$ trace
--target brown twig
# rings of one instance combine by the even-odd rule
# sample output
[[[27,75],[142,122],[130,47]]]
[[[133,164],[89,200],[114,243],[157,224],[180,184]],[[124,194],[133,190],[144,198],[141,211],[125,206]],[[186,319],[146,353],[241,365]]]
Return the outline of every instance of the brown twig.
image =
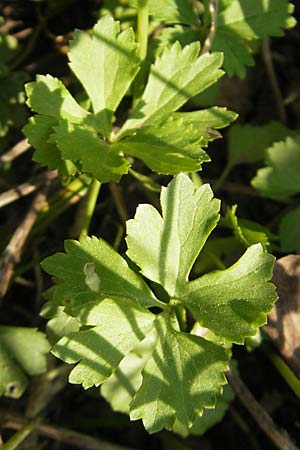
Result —
[[[20,40],[25,39],[32,34],[33,30],[34,29],[27,27],[29,28],[25,28],[20,31],[17,32],[13,35],[16,39]]]
[[[278,81],[276,75],[274,67],[270,45],[270,38],[265,38],[262,43],[262,54],[266,69],[274,96],[277,108],[279,118],[283,123],[287,123],[287,116],[286,112],[285,105]]]
[[[201,50],[201,54],[203,54],[207,52],[211,49],[215,36],[217,27],[217,19],[219,3],[219,0],[210,0],[209,3],[209,8],[211,19],[210,30]]]
[[[37,193],[32,203],[28,212],[23,220],[16,229],[7,246],[0,261],[0,299],[4,297],[8,289],[9,283],[10,282],[15,264],[20,261],[21,254],[27,238],[36,220],[38,214],[46,203],[46,194],[47,186],[43,191]]]
[[[10,33],[10,32],[13,28],[18,27],[23,25],[23,21],[21,20],[15,20],[8,18],[7,18],[4,23],[0,26],[0,34],[5,34],[3,35]]]
[[[19,156],[31,148],[31,146],[28,141],[27,139],[22,139],[9,150],[0,157],[0,163],[4,164],[5,163],[10,163]]]
[[[32,181],[20,184],[20,185],[10,189],[0,195],[0,208],[1,208],[19,199],[32,193],[38,189],[42,185],[46,182],[50,182],[58,176],[57,171],[52,171],[41,174],[34,179]]]
[[[229,371],[226,375],[229,382],[235,393],[257,423],[279,450],[300,450],[292,441],[286,430],[279,429],[279,427],[275,424],[273,420],[259,402],[255,398],[241,379],[236,371]]]
[[[131,448],[122,446],[115,444],[81,433],[68,429],[51,425],[37,423],[35,430],[45,436],[58,442],[62,442],[69,445],[86,450],[134,450]],[[17,430],[21,429],[29,422],[22,418],[8,413],[4,411],[0,411],[0,415],[3,423],[2,427],[5,428]]]

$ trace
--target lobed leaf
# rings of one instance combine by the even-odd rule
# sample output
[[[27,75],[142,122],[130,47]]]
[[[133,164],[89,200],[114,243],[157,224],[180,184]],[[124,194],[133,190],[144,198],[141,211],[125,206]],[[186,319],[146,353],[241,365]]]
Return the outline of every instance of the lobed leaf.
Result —
[[[98,386],[106,380],[117,367],[123,358],[127,354],[144,338],[146,333],[150,329],[155,316],[143,308],[135,301],[124,297],[118,298],[114,295],[114,299],[106,298],[97,298],[90,304],[85,303],[84,307],[74,308],[73,314],[80,320],[82,325],[90,326],[89,329],[71,333],[59,340],[52,350],[53,354],[68,363],[78,363],[71,373],[69,381],[73,383],[81,383],[85,389],[94,386]]]
[[[198,322],[219,336],[235,343],[243,343],[245,337],[255,335],[257,328],[266,323],[267,315],[271,310],[276,296],[273,285],[267,281],[271,280],[274,257],[264,251],[260,244],[255,244],[248,248],[242,257],[232,266],[225,270],[212,272],[188,283],[181,297],[182,304],[189,308]]]
[[[221,53],[204,54],[198,57],[200,48],[198,41],[183,48],[183,50],[177,41],[171,48],[167,48],[151,68],[149,78],[143,95],[121,130],[121,135],[125,134],[129,130],[138,128],[146,124],[152,124],[166,119],[170,113],[177,110],[193,96],[203,91],[213,84],[224,74],[220,68],[222,64],[223,58]]]
[[[58,123],[56,118],[50,116],[38,115],[40,114],[30,117],[29,121],[22,130],[24,134],[28,139],[29,142],[35,149],[33,160],[47,166],[51,170],[57,169],[62,176],[68,175],[69,176],[74,175],[77,171],[76,166],[70,161],[67,162],[62,159],[61,153],[57,145],[49,140],[54,131],[53,127]]]
[[[114,146],[119,152],[121,151],[128,155],[136,157],[144,161],[146,165],[157,173],[172,174],[177,174],[181,172],[195,171],[200,170],[203,162],[211,161],[206,152],[200,147],[201,135],[196,127],[192,122],[186,123],[181,118],[171,117],[159,127],[157,126],[142,128],[132,135],[127,137]]]
[[[251,0],[251,3],[247,0],[235,0],[230,3],[228,7],[218,15],[217,24],[217,28],[221,29],[225,28],[232,31],[243,39],[249,40],[263,38],[270,36],[282,36],[284,28],[288,28],[295,25],[295,19],[290,16],[293,11],[293,5],[287,0]]]
[[[224,63],[223,65],[224,69],[229,76],[237,75],[241,78],[245,78],[246,74],[246,67],[254,66],[255,62],[250,49],[246,41],[230,30],[223,28],[218,28],[212,47],[213,51],[224,52]]]
[[[98,21],[94,27],[92,37],[87,33],[77,29],[74,34],[74,38],[71,42],[69,51],[70,67],[82,84],[92,102],[94,113],[104,112],[102,119],[103,127],[107,134],[111,133],[113,114],[132,82],[139,68],[139,59],[137,55],[137,45],[135,41],[134,33],[131,28],[121,32],[119,23],[115,21],[109,16],[105,16]]]
[[[299,179],[300,163],[300,137],[288,137],[285,141],[278,142],[266,150],[265,159],[268,166],[258,170],[256,175],[251,184],[265,196],[273,198],[280,197],[287,197],[291,195],[294,195],[300,192],[300,183]]]
[[[66,119],[76,123],[81,123],[83,119],[87,117],[90,114],[78,104],[60,80],[50,75],[37,75],[35,82],[26,83],[25,89],[28,97],[27,104],[36,113],[52,117],[58,119]]]
[[[149,0],[149,14],[156,20],[164,21],[168,23],[179,23],[194,26],[199,26],[199,20],[194,10],[193,2],[189,0],[165,0],[163,7],[160,0]]]
[[[134,219],[127,222],[127,236],[126,240],[128,247],[127,255],[141,268],[141,272],[148,278],[162,285],[171,297],[178,295],[188,278],[190,270],[209,235],[218,222],[220,202],[214,198],[209,185],[204,185],[197,189],[186,175],[180,174],[169,184],[168,188],[162,188],[161,198],[162,210],[162,217],[155,208],[150,205],[139,205]]]
[[[157,344],[143,371],[143,383],[130,405],[130,416],[133,421],[142,418],[145,428],[151,433],[156,432],[163,428],[172,429],[176,420],[183,427],[188,430],[194,422],[196,417],[201,413],[204,407],[214,407],[216,400],[216,395],[219,391],[221,385],[226,382],[223,372],[227,369],[227,355],[225,350],[221,347],[200,337],[176,331],[170,324],[169,319],[161,315],[156,318],[154,325],[157,333]]]
[[[53,299],[59,299],[61,304],[67,303],[72,307],[80,305],[83,307],[84,303],[93,301],[101,296],[107,296],[111,298],[118,297],[126,292],[126,298],[133,299],[138,299],[143,306],[148,307],[159,304],[145,282],[131,269],[123,258],[117,253],[104,241],[94,237],[82,236],[79,241],[65,240],[65,249],[66,253],[58,253],[45,259],[42,263],[42,267],[49,273],[57,278],[58,283],[53,294]]]
[[[251,66],[255,64],[250,50],[247,45],[247,41],[262,39],[271,36],[282,36],[284,28],[291,28],[296,24],[295,19],[290,15],[293,11],[293,5],[287,0],[233,0],[223,4],[217,17],[216,35],[212,47],[213,51],[224,51],[224,68],[229,75],[237,75],[242,78],[246,76],[245,66]]]
[[[52,139],[61,151],[62,158],[66,160],[71,159],[82,164],[83,170],[91,174],[102,183],[110,181],[119,181],[123,175],[127,173],[130,164],[126,159],[119,155],[119,153],[103,139],[99,137],[97,131],[91,126],[83,124],[76,124],[66,121],[60,121],[58,125],[54,129]]]
[[[171,117],[178,119],[180,118],[185,127],[193,124],[196,130],[197,136],[201,145],[206,146],[211,141],[222,136],[217,132],[215,130],[223,129],[238,118],[238,114],[225,108],[217,107],[212,107],[210,108],[197,111],[187,112],[178,112],[174,113]]]

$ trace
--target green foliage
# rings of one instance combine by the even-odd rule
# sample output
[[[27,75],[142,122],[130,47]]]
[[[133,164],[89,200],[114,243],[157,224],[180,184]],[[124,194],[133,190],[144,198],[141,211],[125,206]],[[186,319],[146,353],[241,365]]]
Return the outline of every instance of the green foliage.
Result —
[[[0,326],[0,396],[3,395],[16,398],[20,397],[26,388],[27,382],[26,374],[31,375],[39,375],[46,371],[46,358],[50,347],[44,334],[33,328],[29,328],[8,326]]]
[[[207,54],[199,57],[199,44],[195,43],[182,49],[178,43],[163,52],[151,69],[149,78],[143,95],[121,129],[117,134],[113,131],[114,113],[128,90],[139,68],[139,60],[133,30],[128,29],[120,33],[119,24],[109,16],[105,16],[94,26],[92,36],[82,31],[77,30],[71,43],[69,55],[70,66],[85,90],[92,104],[92,112],[81,107],[59,80],[49,75],[37,77],[36,81],[27,84],[28,105],[37,115],[31,118],[29,122],[24,128],[24,133],[36,150],[34,159],[52,169],[57,168],[62,175],[73,175],[78,171],[86,172],[102,182],[119,181],[123,174],[127,173],[130,165],[124,155],[134,156],[141,159],[152,169],[160,173],[176,174],[182,171],[191,171],[200,170],[202,163],[210,159],[201,147],[214,139],[213,128],[223,128],[236,118],[235,114],[223,108],[211,108],[210,110],[178,115],[174,112],[195,95],[203,91],[218,80],[224,74],[220,69],[223,56],[219,53]]]
[[[211,141],[215,138],[214,129],[219,129],[225,127],[236,118],[236,114],[226,110],[226,108],[219,108],[215,107],[206,110],[182,113],[175,113],[163,123],[161,127],[156,126],[143,128],[139,131],[120,142],[116,147],[120,148],[125,153],[143,160],[151,169],[159,173],[169,173],[176,174],[182,171],[186,172],[191,171],[201,170],[202,163],[210,161],[209,155],[200,147],[206,147],[209,141]],[[206,127],[209,122],[210,127]]]
[[[8,66],[8,65],[14,57],[18,49],[18,42],[13,36],[2,34],[0,34],[0,102],[1,106],[0,111],[0,138],[4,138],[11,128],[19,129],[23,125],[26,119],[26,112],[24,106],[25,97],[24,99],[23,86],[27,77],[25,73],[20,71],[16,72],[10,72]]]
[[[233,230],[235,236],[244,247],[248,247],[259,242],[265,250],[269,250],[271,245],[271,240],[276,238],[267,228],[255,222],[243,219],[238,219],[237,214],[236,216],[237,204],[227,209],[226,215],[222,223],[222,225],[229,228]]]
[[[224,372],[227,368],[229,356],[221,341],[242,343],[245,337],[255,334],[258,326],[262,325],[276,297],[273,286],[269,283],[274,259],[258,245],[251,246],[237,263],[228,269],[207,274],[193,281],[189,281],[192,266],[219,219],[220,202],[214,198],[210,187],[206,185],[196,188],[186,175],[180,173],[161,193],[162,215],[150,205],[139,205],[134,219],[127,223],[127,256],[141,268],[139,274],[130,269],[124,259],[103,241],[95,238],[81,237],[80,242],[66,241],[66,254],[55,254],[43,262],[44,269],[56,277],[56,286],[51,290],[50,305],[53,301],[56,318],[58,302],[65,313],[80,324],[78,329],[70,331],[62,329],[63,336],[54,346],[52,352],[58,357],[69,363],[77,363],[70,376],[70,381],[88,387],[103,384],[102,392],[117,410],[128,411],[132,420],[142,419],[148,431],[154,432],[166,427],[187,435],[191,426],[198,430],[198,418],[205,408],[213,407],[225,381]],[[216,342],[182,331],[175,312],[179,305],[186,307],[200,324],[212,331],[219,338]],[[161,285],[168,296],[162,299],[156,298],[140,275]],[[154,306],[161,312],[154,313],[150,308]]]
[[[176,176],[161,191],[161,211],[148,204],[139,204],[134,219],[127,221],[127,253],[125,259],[101,239],[82,235],[78,241],[65,241],[65,252],[52,255],[43,262],[42,267],[54,277],[55,284],[46,294],[48,300],[41,313],[48,319],[47,329],[53,355],[73,366],[68,380],[84,387],[101,386],[101,392],[115,410],[128,413],[133,421],[141,419],[150,433],[166,428],[182,435],[203,433],[222,418],[232,397],[229,387],[224,388],[232,343],[244,344],[246,339],[256,335],[276,299],[276,293],[271,282],[274,259],[267,251],[277,238],[264,226],[237,217],[235,204],[220,220],[220,201],[214,198],[211,188],[196,174],[210,158],[204,149],[212,140],[222,137],[218,131],[234,121],[238,115],[222,107],[191,111],[189,102],[215,85],[225,73],[245,77],[246,67],[254,64],[252,53],[260,39],[282,35],[283,30],[294,25],[292,4],[287,0],[220,0],[215,34],[210,52],[201,54],[201,46],[210,32],[210,15],[207,2],[176,0],[149,0],[150,29],[139,30],[137,43],[131,25],[136,26],[137,0],[103,1],[105,14],[89,32],[75,30],[68,55],[70,68],[83,89],[75,99],[60,80],[50,75],[38,75],[36,81],[26,84],[27,104],[35,114],[24,128],[24,133],[35,149],[34,160],[68,177],[83,173],[101,182],[118,181],[128,172],[134,158],[139,159],[155,172]],[[236,164],[251,164],[261,161],[266,148],[268,167],[259,170],[252,184],[264,195],[272,198],[285,197],[299,193],[299,136],[279,123],[272,122],[264,126],[236,125],[229,133],[229,155],[224,177]],[[43,372],[42,361],[48,345],[40,333],[36,345],[39,363],[30,372],[25,364],[29,349],[11,334],[19,353],[9,347],[4,332],[0,330],[1,358],[8,369],[0,386],[7,394],[13,375],[18,382],[17,397],[23,392],[25,384],[23,369],[30,374]],[[281,250],[299,250],[296,226],[299,216],[298,208],[283,217],[280,227]],[[132,175],[151,191],[159,191],[158,180],[132,170]],[[148,49],[147,62],[139,53],[139,47],[155,29],[158,34]],[[227,237],[209,237],[218,224],[226,229]],[[133,96],[132,110],[127,101]],[[120,19],[121,23],[115,21],[111,15]],[[29,336],[28,345],[34,347]],[[76,100],[84,95],[85,101]]]
[[[249,43],[254,40],[261,39],[270,36],[281,36],[284,28],[289,28],[295,26],[295,20],[291,16],[293,9],[293,5],[287,0],[232,0],[227,7],[220,12],[217,18],[217,30],[212,49],[218,51],[224,51],[224,67],[228,75],[237,75],[242,78],[245,77],[246,72],[245,67],[254,65],[254,61],[249,47]]]
[[[157,59],[150,72],[149,79],[142,97],[140,101],[130,115],[123,128],[123,133],[128,130],[137,128],[150,123],[158,123],[167,118],[170,113],[177,110],[193,96],[203,91],[213,84],[224,74],[220,69],[223,61],[222,53],[206,54],[198,57],[200,48],[199,43],[193,43],[183,49],[177,41],[171,48],[166,48],[162,55]]]
[[[283,216],[280,223],[279,236],[280,237],[281,249],[284,252],[295,252],[300,253],[300,232],[299,228],[300,218],[300,208],[298,207],[293,209]]]
[[[179,23],[188,25],[193,26],[199,26],[199,19],[197,18],[195,4],[196,2],[189,0],[165,0],[162,8],[161,0],[149,0],[149,14],[152,18],[156,20],[161,21],[168,23]],[[131,6],[137,6],[137,0],[130,0]]]
[[[250,164],[264,160],[264,153],[266,149],[276,142],[285,139],[286,137],[295,135],[296,133],[289,129],[281,123],[273,121],[267,124],[259,126],[247,124],[243,125],[236,124],[230,127],[228,135],[228,165],[232,167],[238,164]]]
[[[267,166],[258,170],[256,175],[251,184],[265,196],[273,199],[282,198],[288,198],[300,192],[299,174],[300,166],[300,140],[299,135],[294,132],[283,141],[276,142],[274,145],[265,150],[265,162]],[[279,228],[280,250],[284,252],[300,252],[299,239],[299,207],[296,207],[284,214],[280,219]]]
[[[265,155],[265,160],[267,165],[268,166],[258,170],[256,176],[252,181],[252,185],[265,196],[272,198],[285,198],[300,192],[300,182],[299,178],[300,164],[300,137],[287,137],[285,141],[278,142],[266,150]]]
[[[293,4],[287,0],[233,0],[229,1],[220,2],[216,26],[216,33],[212,45],[212,51],[219,51],[224,53],[224,69],[229,76],[237,75],[243,79],[246,74],[246,67],[254,65],[251,46],[256,41],[271,36],[281,36],[284,32],[281,30],[293,27],[296,23],[294,19],[291,15],[293,11]],[[168,44],[171,44],[178,40],[183,45],[199,40],[203,41],[206,31],[198,23],[198,27],[190,28],[181,25],[177,25],[173,27],[164,28],[157,39],[158,45],[158,50]],[[180,24],[186,24],[181,19]]]
[[[233,400],[234,396],[233,392],[229,385],[225,385],[222,396],[218,397],[217,400],[216,405],[214,409],[205,409],[202,416],[198,416],[195,422],[189,431],[191,435],[192,434],[197,435],[202,435],[209,429],[216,424],[222,420],[228,408],[230,402]]]
[[[73,40],[71,41],[69,54],[70,66],[72,70],[81,83],[92,102],[93,110],[95,114],[100,113],[99,121],[100,125],[100,130],[107,138],[110,134],[112,129],[112,122],[113,114],[128,89],[138,70],[139,66],[139,59],[137,55],[137,47],[133,30],[129,29],[120,33],[120,28],[118,22],[113,21],[109,16],[105,16],[93,27],[93,36],[91,37],[85,32],[76,29]]]

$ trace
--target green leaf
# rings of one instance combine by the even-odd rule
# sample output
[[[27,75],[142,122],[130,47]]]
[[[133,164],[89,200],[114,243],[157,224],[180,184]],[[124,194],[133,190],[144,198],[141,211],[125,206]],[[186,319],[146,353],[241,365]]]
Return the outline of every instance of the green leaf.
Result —
[[[76,123],[81,123],[83,119],[87,117],[90,114],[80,106],[65,87],[60,80],[50,75],[37,75],[35,82],[27,83],[25,87],[28,98],[27,103],[32,110],[37,113],[59,119],[66,119]]]
[[[90,238],[85,236],[78,241],[69,240],[65,242],[65,246],[66,254],[59,253],[47,258],[42,262],[42,266],[47,272],[56,277],[60,281],[55,288],[54,299],[59,299],[61,304],[67,301],[72,306],[82,305],[87,301],[93,301],[101,295],[110,297],[119,296],[125,293],[127,298],[132,299],[138,298],[141,304],[146,307],[157,305],[155,298],[148,287],[138,275],[128,267],[127,262],[105,242],[94,237]]]
[[[176,422],[187,429],[193,424],[197,415],[201,413],[204,407],[211,407],[215,406],[216,396],[220,385],[226,383],[223,373],[227,368],[227,355],[223,348],[197,336],[176,331],[164,316],[160,314],[155,321],[155,329],[157,333],[157,343],[152,356],[146,364],[143,373],[143,383],[130,405],[130,416],[132,420],[143,419],[144,426],[151,433],[159,431],[163,427],[171,430]]]
[[[180,172],[196,171],[201,169],[202,162],[211,161],[207,154],[200,146],[201,135],[195,125],[192,122],[186,123],[183,119],[174,117],[170,118],[159,127],[152,127],[142,128],[132,135],[127,137],[115,146],[117,150],[138,158],[144,161],[147,166],[158,173],[171,174],[176,174]]]
[[[199,323],[219,336],[236,343],[243,343],[244,338],[255,334],[258,327],[266,323],[266,318],[272,307],[276,296],[273,285],[266,282],[271,279],[274,260],[272,256],[265,252],[259,243],[248,248],[244,255],[232,266],[225,270],[212,272],[188,283],[181,299],[182,303],[189,308]]]
[[[230,403],[234,397],[234,393],[229,385],[225,385],[222,395],[218,397],[217,402],[215,408],[211,409],[205,409],[202,415],[197,417],[192,427],[189,431],[190,434],[197,435],[202,435],[209,429],[221,421],[226,413],[228,409]]]
[[[138,158],[144,161],[147,166],[158,173],[171,174],[177,174],[180,172],[185,172],[201,170],[202,163],[210,161],[209,155],[199,146],[207,146],[208,142],[222,136],[214,129],[219,129],[226,126],[238,116],[234,113],[224,108],[215,107],[206,110],[180,113],[174,113],[164,122],[158,126],[151,126],[139,128],[134,134],[128,136],[113,146],[119,151]]]
[[[120,28],[119,23],[114,21],[111,16],[105,16],[98,21],[93,30],[92,36],[85,32],[78,30],[75,31],[74,38],[71,42],[69,55],[70,63],[70,67],[82,84],[92,102],[94,113],[105,112],[103,118],[103,128],[110,133],[112,124],[113,114],[132,82],[139,68],[139,60],[137,56],[137,45],[135,41],[134,33],[132,29],[128,29],[120,33]]]
[[[135,394],[142,384],[143,380],[142,371],[146,363],[152,354],[156,343],[156,333],[153,332],[135,346],[134,349],[125,356],[115,371],[101,387],[101,393],[110,403],[114,410],[130,414],[130,404]]]
[[[46,356],[50,347],[44,334],[33,328],[29,328],[8,326],[0,326],[0,396],[2,395],[19,398],[25,390],[27,383],[27,378],[25,374],[32,375],[39,375],[46,371]]]
[[[154,20],[162,21],[168,23],[179,23],[194,26],[199,26],[199,21],[196,14],[194,10],[193,2],[190,0],[164,0],[163,7],[160,0],[148,0],[149,14]],[[137,0],[130,0],[130,6],[137,7]]]
[[[63,161],[61,153],[57,146],[53,143],[49,141],[51,134],[53,134],[53,128],[57,123],[57,119],[53,117],[42,115],[37,115],[30,117],[29,121],[22,131],[27,138],[29,142],[35,149],[33,160],[43,165],[46,165],[51,170],[57,169],[62,176],[69,176],[73,175],[77,172],[77,168],[70,160],[68,166],[66,165],[66,161]]]
[[[273,121],[265,125],[257,126],[248,124],[242,125],[236,124],[230,127],[228,134],[228,164],[232,167],[235,165],[243,163],[251,164],[259,161],[263,159],[265,150],[275,142],[285,139],[286,137],[295,135],[295,132],[289,129],[280,122]]]
[[[221,137],[220,133],[219,133],[214,130],[222,129],[228,126],[232,122],[236,120],[238,116],[238,114],[225,108],[215,107],[210,107],[212,108],[197,111],[187,112],[181,112],[175,113],[171,116],[177,119],[180,118],[185,126],[188,126],[193,124],[197,131],[197,135],[199,140],[203,146],[207,146],[208,142],[209,142],[217,138]]]
[[[222,64],[223,58],[221,53],[204,54],[198,57],[200,48],[198,41],[183,48],[183,50],[177,41],[171,48],[166,48],[161,57],[157,58],[155,63],[151,68],[149,79],[143,95],[121,130],[121,136],[129,130],[138,128],[145,124],[149,125],[167,119],[170,113],[177,110],[193,96],[203,91],[216,82],[224,73],[219,69]]]
[[[245,78],[246,74],[246,67],[254,66],[255,62],[252,56],[249,48],[246,42],[237,35],[228,29],[224,28],[225,29],[218,29],[212,47],[213,51],[220,51],[224,53],[224,63],[223,65],[224,69],[229,76],[237,75],[241,78]]]
[[[300,221],[300,208],[298,207],[285,214],[282,218],[280,223],[279,238],[280,236],[281,250],[284,252],[295,252],[300,253],[300,229],[299,225]]]
[[[160,32],[153,42],[155,50],[155,55],[157,56],[161,54],[166,47],[171,45],[178,41],[182,47],[192,43],[200,40],[201,36],[200,30],[185,26],[180,25],[176,25],[172,27],[164,27]]]
[[[248,247],[254,244],[260,243],[266,251],[270,246],[270,240],[276,238],[276,236],[269,232],[269,230],[258,223],[243,219],[238,219],[237,214],[236,216],[237,205],[228,208],[225,216],[221,224],[233,230],[235,236],[240,242],[243,246]]]
[[[163,21],[167,23],[178,23],[195,26],[199,26],[199,21],[193,7],[193,2],[190,0],[165,0],[162,8],[161,0],[149,0],[149,14],[156,20]]]
[[[136,300],[114,297],[114,299],[97,297],[94,302],[78,307],[79,317],[83,325],[92,326],[90,329],[68,334],[68,336],[62,338],[52,349],[52,353],[67,362],[72,363],[79,362],[76,367],[72,370],[69,381],[73,383],[81,383],[85,389],[94,386],[98,386],[109,377],[119,364],[123,358],[127,354],[144,338],[146,333],[150,329],[155,316],[137,304]]]
[[[299,178],[300,168],[300,137],[288,137],[287,140],[276,143],[271,147],[266,150],[265,159],[267,166],[259,170],[251,183],[255,189],[259,190],[264,196],[274,198],[285,198],[300,192],[300,182]]]
[[[48,321],[47,326],[47,334],[50,342],[53,346],[62,337],[71,333],[79,330],[80,326],[79,321],[75,318],[67,314],[62,306],[59,306],[54,316]]]
[[[283,33],[282,29],[293,27],[296,23],[294,18],[290,16],[293,11],[293,5],[287,0],[234,0],[227,3],[226,7],[221,9],[217,19],[216,35],[211,50],[224,52],[224,67],[226,71],[230,76],[235,74],[244,79],[246,73],[245,66],[252,66],[254,62],[250,49],[246,42],[272,36],[281,36]]]
[[[53,131],[53,126],[57,124],[56,118],[48,116],[37,115],[30,117],[29,122],[23,129],[23,134],[27,137],[29,142],[35,149],[33,158],[35,161],[48,166],[49,169],[51,170],[55,169],[59,167],[62,161],[60,151],[55,145],[48,142],[50,136]]]
[[[209,185],[204,185],[195,191],[193,184],[186,175],[181,174],[169,184],[168,188],[162,188],[161,198],[162,210],[162,217],[155,208],[150,205],[139,205],[134,219],[127,222],[127,236],[126,240],[128,247],[127,255],[140,267],[144,276],[162,285],[171,297],[178,295],[188,279],[190,270],[209,235],[218,222],[219,216],[220,202],[214,198]]]
[[[234,0],[228,7],[218,15],[217,24],[217,28],[230,30],[242,38],[249,40],[263,38],[270,36],[282,36],[284,28],[292,27],[295,23],[295,19],[290,16],[293,11],[293,5],[287,0],[251,0],[251,3],[247,0]]]
[[[62,158],[66,160],[71,159],[76,162],[81,162],[84,171],[92,175],[102,183],[110,181],[119,181],[124,173],[128,173],[129,162],[124,158],[111,146],[98,136],[97,132],[92,126],[75,124],[67,121],[60,121],[57,127],[54,128],[54,132],[51,139],[52,143],[54,141],[61,152]]]

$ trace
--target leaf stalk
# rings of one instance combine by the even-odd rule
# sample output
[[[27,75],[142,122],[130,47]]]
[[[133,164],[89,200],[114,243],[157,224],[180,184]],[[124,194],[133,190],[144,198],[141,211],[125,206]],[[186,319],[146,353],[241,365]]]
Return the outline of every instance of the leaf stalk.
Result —
[[[137,25],[137,40],[139,44],[139,56],[141,61],[141,65],[140,70],[137,75],[134,82],[133,91],[133,106],[135,106],[142,94],[144,86],[145,81],[146,69],[146,63],[148,43],[149,16],[148,0],[138,0]]]
[[[101,183],[97,179],[93,179],[86,197],[83,200],[83,206],[81,212],[80,210],[81,216],[79,222],[78,228],[80,236],[89,234],[88,233],[91,221],[95,208],[99,192],[101,187]]]

